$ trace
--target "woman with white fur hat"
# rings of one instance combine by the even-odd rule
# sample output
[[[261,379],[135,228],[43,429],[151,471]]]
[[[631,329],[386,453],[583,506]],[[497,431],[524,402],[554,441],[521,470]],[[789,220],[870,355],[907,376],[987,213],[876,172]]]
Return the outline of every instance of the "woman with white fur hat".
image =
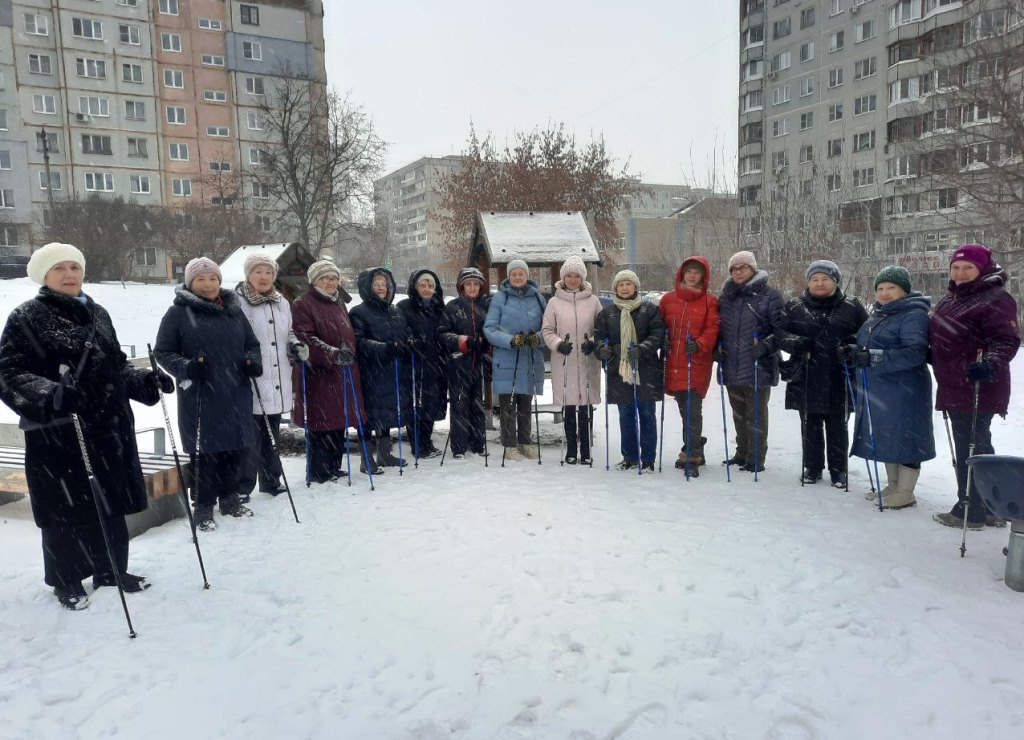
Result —
[[[566,464],[592,464],[590,444],[593,405],[601,402],[600,362],[586,359],[594,352],[594,323],[603,306],[587,280],[587,268],[579,256],[573,255],[566,259],[560,269],[560,280],[554,284],[554,294],[547,304],[542,329],[545,342],[552,353],[552,383],[554,404],[563,406],[563,422],[566,439],[566,452],[564,460]]]
[[[90,604],[81,580],[92,574],[94,588],[117,585],[71,414],[76,415],[82,428],[86,452],[104,496],[107,516],[104,523],[124,591],[137,592],[148,588],[147,579],[127,573],[129,539],[124,515],[143,511],[149,503],[138,457],[130,399],[154,406],[159,400],[158,387],[171,393],[174,384],[165,374],[141,369],[127,362],[107,312],[82,291],[85,265],[84,254],[71,244],[49,243],[31,255],[27,275],[42,286],[37,296],[12,310],[0,340],[0,399],[18,414],[25,437],[25,469],[34,519],[42,534],[44,579],[66,609],[81,610]]]

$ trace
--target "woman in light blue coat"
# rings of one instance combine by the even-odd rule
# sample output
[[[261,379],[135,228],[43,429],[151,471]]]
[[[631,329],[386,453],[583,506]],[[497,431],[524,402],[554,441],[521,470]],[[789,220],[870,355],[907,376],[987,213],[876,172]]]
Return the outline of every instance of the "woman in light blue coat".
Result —
[[[537,283],[529,278],[527,263],[520,259],[515,259],[508,264],[508,278],[502,282],[497,293],[491,301],[484,327],[485,336],[493,347],[493,390],[499,394],[501,434],[505,460],[537,459],[537,452],[530,446],[531,428],[530,409],[533,395],[542,393],[544,381],[544,361],[541,331],[546,302],[539,291]]]

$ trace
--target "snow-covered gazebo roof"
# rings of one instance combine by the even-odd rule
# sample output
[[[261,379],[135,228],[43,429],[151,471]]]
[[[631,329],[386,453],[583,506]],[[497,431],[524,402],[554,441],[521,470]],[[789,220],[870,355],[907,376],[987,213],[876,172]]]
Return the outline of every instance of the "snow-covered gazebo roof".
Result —
[[[478,212],[471,253],[471,260],[485,252],[489,266],[505,265],[513,259],[522,259],[532,266],[560,264],[571,255],[578,255],[586,263],[601,264],[601,259],[582,213],[578,211],[564,212]]]
[[[238,246],[220,265],[222,276],[222,285],[232,289],[236,284],[245,280],[244,269],[244,262],[247,256],[254,253],[266,254],[276,261],[279,267],[278,282],[290,299],[299,296],[307,290],[306,271],[316,259],[304,249],[303,245],[297,242],[290,243],[258,244]]]

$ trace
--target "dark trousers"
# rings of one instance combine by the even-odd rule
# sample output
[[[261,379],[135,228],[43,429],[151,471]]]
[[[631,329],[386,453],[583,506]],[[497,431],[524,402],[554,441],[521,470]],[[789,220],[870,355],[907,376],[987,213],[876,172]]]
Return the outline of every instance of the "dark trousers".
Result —
[[[969,456],[973,413],[947,412],[951,424],[956,460],[956,467],[958,506],[962,509],[966,500],[968,470],[966,461]],[[974,454],[994,454],[991,436],[991,423],[994,415],[989,413],[978,413],[975,436]],[[972,521],[982,521],[987,511],[977,491],[977,487],[972,480],[968,518]]]
[[[809,470],[819,472],[824,469],[826,458],[826,439],[827,441],[827,461],[830,474],[834,474],[847,472],[848,461],[847,450],[849,445],[846,415],[842,409],[825,414],[808,414],[800,413],[804,433],[803,446],[803,466]]]
[[[246,448],[234,450],[190,455],[193,480],[194,500],[197,505],[214,505],[220,500],[239,492],[239,473],[243,461],[248,452]]]
[[[52,587],[67,588],[69,584],[80,583],[86,576],[113,577],[100,522],[89,524],[41,528],[45,583]],[[129,536],[124,516],[117,516],[105,519],[114,557],[121,574],[127,571],[129,547]]]
[[[418,413],[417,423],[410,422],[406,427],[407,436],[414,456],[422,456],[426,453],[434,449],[432,439],[432,435],[435,421],[429,418],[424,414]],[[415,449],[418,441],[419,450]]]
[[[654,401],[639,401],[635,407],[632,402],[617,404],[619,416],[620,436],[620,450],[624,460],[639,461],[646,463],[653,463],[657,455],[657,426]],[[637,415],[639,415],[639,441],[637,437]]]
[[[346,442],[346,430],[332,430],[328,431],[308,431],[309,447],[308,474],[309,480],[322,482],[341,474]]]
[[[702,454],[704,444],[702,440],[703,420],[702,407],[703,399],[696,390],[691,390],[672,393],[675,398],[683,424],[683,449],[687,451]],[[689,398],[689,414],[687,410]],[[689,425],[686,423],[689,415]]]
[[[502,446],[511,447],[530,444],[532,427],[531,420],[531,404],[534,396],[523,394],[499,394],[500,420]]]
[[[274,435],[272,444],[263,415],[253,416],[255,439],[255,445],[248,449],[240,467],[238,491],[243,492],[251,492],[258,482],[260,491],[277,488],[282,474],[281,464],[275,451],[275,446],[279,438],[281,414],[274,414],[266,416]]]
[[[485,415],[481,384],[478,382],[474,384],[460,384],[458,388],[452,387],[450,422],[451,427],[450,445],[453,454],[464,454],[467,450],[482,453],[485,447]]]
[[[766,456],[768,436],[768,403],[771,391],[771,387],[758,387],[758,401],[755,408],[753,386],[726,386],[731,407],[736,433],[736,457],[748,462],[756,462],[763,467]],[[754,439],[755,435],[755,410],[757,418],[756,432],[758,448],[755,453]]]
[[[584,405],[568,405],[564,407],[563,423],[566,439],[567,457],[590,458],[590,442],[592,411],[592,407]]]

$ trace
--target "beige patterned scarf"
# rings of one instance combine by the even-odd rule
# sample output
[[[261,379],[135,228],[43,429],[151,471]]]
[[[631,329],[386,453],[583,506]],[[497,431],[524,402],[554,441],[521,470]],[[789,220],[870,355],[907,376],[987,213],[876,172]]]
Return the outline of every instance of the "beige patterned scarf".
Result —
[[[639,385],[639,372],[634,376],[632,365],[627,355],[627,351],[631,344],[637,344],[637,335],[632,313],[642,303],[642,299],[638,295],[631,299],[614,298],[613,302],[620,310],[620,355],[619,372],[625,383],[633,385]]]

